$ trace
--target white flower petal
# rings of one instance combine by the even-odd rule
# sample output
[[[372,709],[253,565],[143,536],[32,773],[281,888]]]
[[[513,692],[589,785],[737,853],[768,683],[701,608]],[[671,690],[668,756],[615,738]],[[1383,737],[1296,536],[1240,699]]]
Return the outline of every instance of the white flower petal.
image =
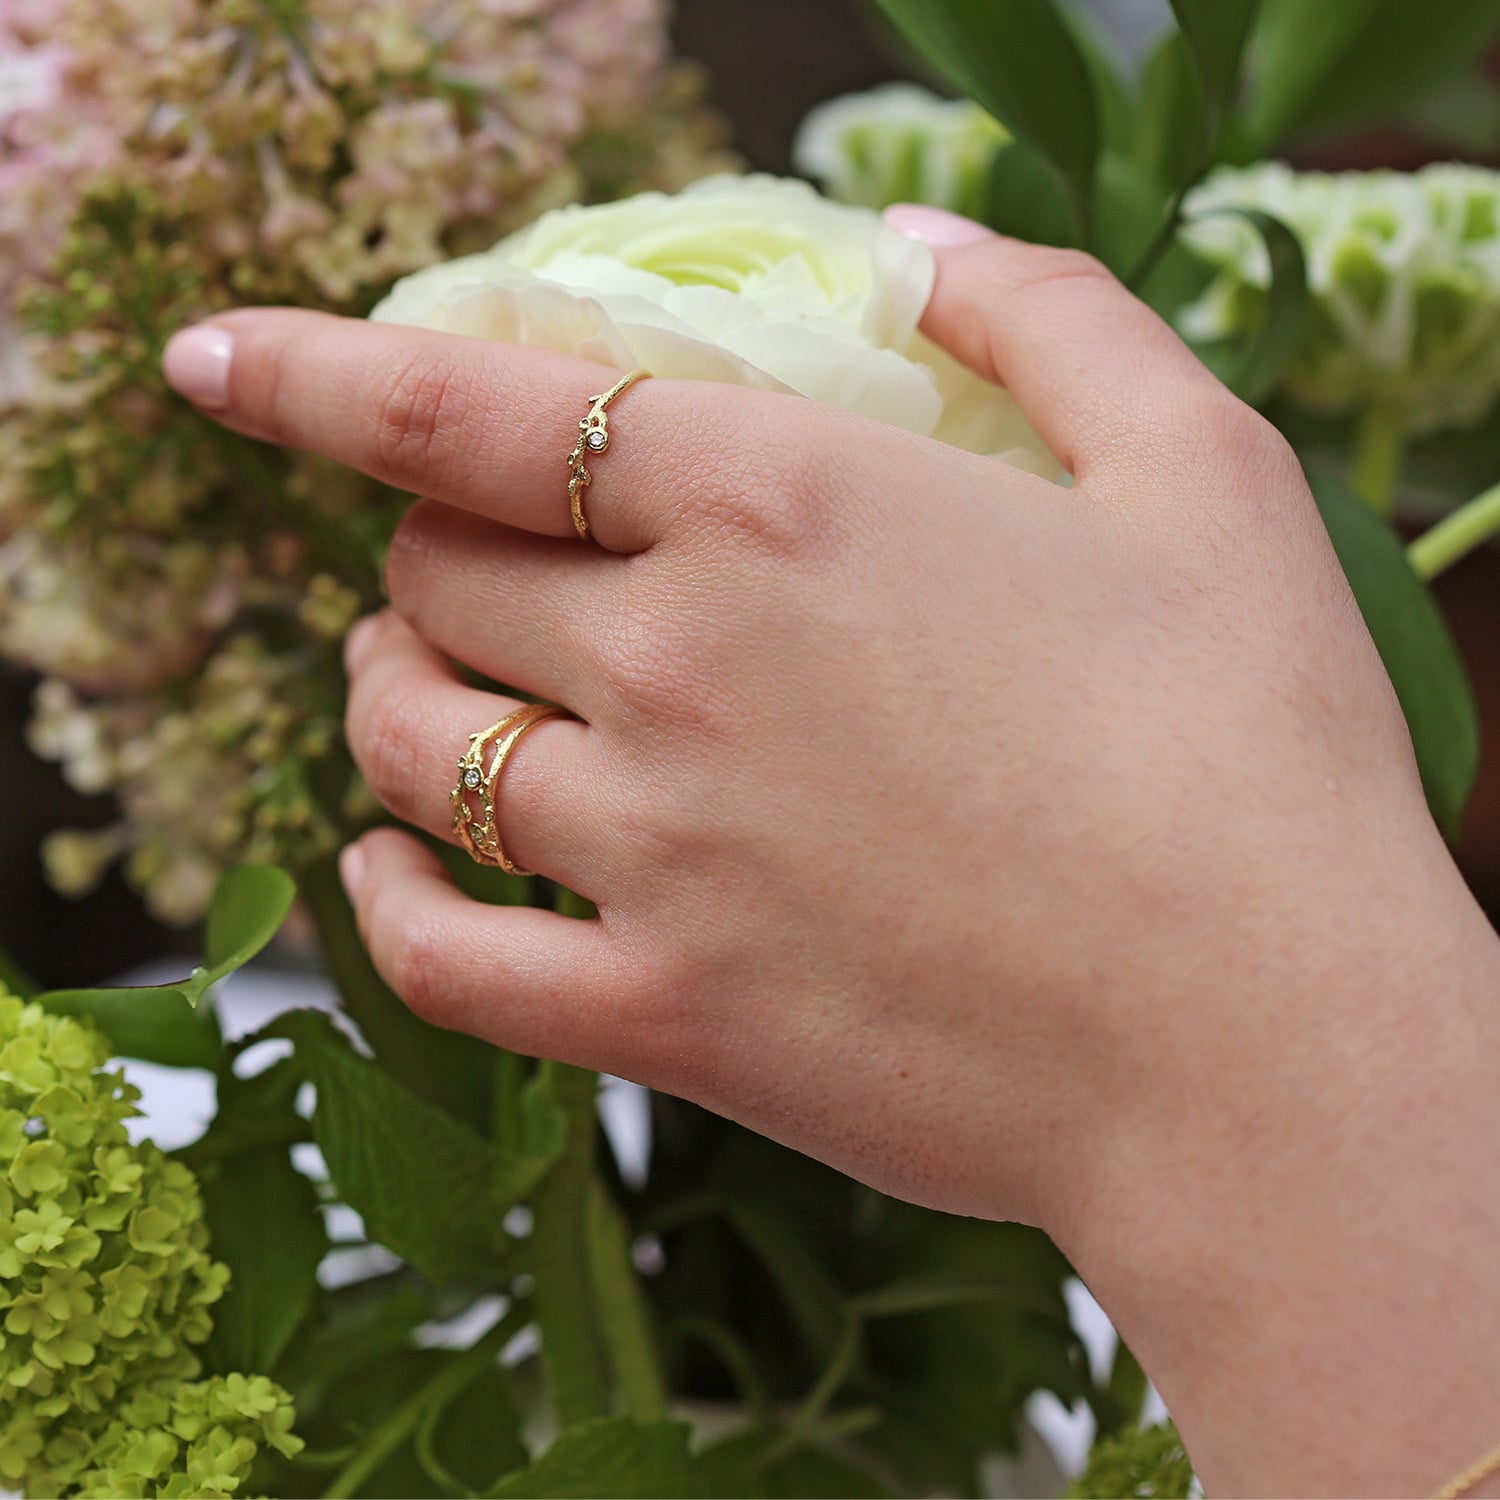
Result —
[[[556,210],[486,252],[406,277],[371,315],[376,318],[583,355],[624,369],[641,365],[660,375],[798,392],[868,417],[988,453],[1035,444],[1039,471],[1057,468],[1005,392],[977,380],[916,333],[936,275],[931,248],[885,227],[876,214],[824,200],[806,184],[762,176],[722,177],[701,181],[674,197],[652,192],[611,204]]]

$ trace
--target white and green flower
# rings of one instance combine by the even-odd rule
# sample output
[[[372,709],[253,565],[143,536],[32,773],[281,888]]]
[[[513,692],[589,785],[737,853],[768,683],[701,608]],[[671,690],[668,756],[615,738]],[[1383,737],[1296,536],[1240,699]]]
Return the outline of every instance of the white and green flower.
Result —
[[[914,84],[896,83],[838,98],[813,108],[799,127],[792,152],[797,170],[821,182],[828,193],[839,201],[879,209],[901,200],[929,204],[974,217],[982,216],[988,175],[996,153],[1011,137],[1002,125],[972,101],[944,99]]]
[[[1310,410],[1331,415],[1375,411],[1408,436],[1477,424],[1500,400],[1500,173],[1475,167],[1443,163],[1409,174],[1396,172],[1298,173],[1278,162],[1243,169],[1221,168],[1188,197],[1184,242],[1217,271],[1205,293],[1179,316],[1182,332],[1194,339],[1235,338],[1257,326],[1270,280],[1269,258],[1259,233],[1242,218],[1212,211],[1253,206],[1271,212],[1297,234],[1305,252],[1312,303],[1302,341],[1285,378],[1285,394]]]

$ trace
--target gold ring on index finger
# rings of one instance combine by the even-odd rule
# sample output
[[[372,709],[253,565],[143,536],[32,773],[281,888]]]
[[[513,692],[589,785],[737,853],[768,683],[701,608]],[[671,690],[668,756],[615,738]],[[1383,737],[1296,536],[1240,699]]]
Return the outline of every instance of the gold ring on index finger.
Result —
[[[567,490],[571,517],[577,536],[588,539],[591,529],[583,508],[583,491],[592,483],[593,475],[584,462],[589,455],[597,456],[606,451],[610,443],[607,408],[609,404],[633,384],[652,375],[648,369],[639,368],[623,376],[608,391],[592,397],[590,410],[579,422],[579,439],[567,460],[570,471]]]

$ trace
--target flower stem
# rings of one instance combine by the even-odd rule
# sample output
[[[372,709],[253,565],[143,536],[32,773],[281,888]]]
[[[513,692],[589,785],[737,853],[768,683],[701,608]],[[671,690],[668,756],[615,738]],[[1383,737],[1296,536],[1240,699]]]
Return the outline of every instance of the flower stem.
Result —
[[[1148,1382],[1142,1367],[1122,1339],[1117,1345],[1108,1381],[1109,1394],[1115,1399],[1122,1426],[1128,1428],[1139,1424],[1148,1392]]]
[[[324,1491],[325,1500],[341,1500],[361,1494],[367,1481],[415,1430],[430,1408],[447,1405],[496,1360],[503,1349],[528,1322],[528,1309],[518,1303],[466,1353],[445,1365],[384,1420]]]
[[[829,1404],[851,1375],[858,1360],[863,1340],[863,1322],[858,1316],[849,1316],[845,1320],[830,1360],[799,1408],[780,1434],[755,1460],[754,1469],[758,1472],[808,1445]]]
[[[541,1358],[545,1380],[560,1428],[610,1412],[603,1346],[592,1285],[588,1237],[588,1207],[594,1179],[596,1073],[562,1064],[545,1062],[540,1066],[567,1121],[564,1148],[535,1191],[532,1240],[535,1312],[542,1341]]]
[[[588,1243],[591,1277],[598,1308],[600,1327],[612,1361],[622,1411],[639,1422],[662,1420],[667,1414],[666,1394],[653,1342],[647,1305],[630,1256],[629,1238],[624,1218],[595,1175],[588,1203]]]
[[[1163,220],[1151,242],[1124,279],[1126,286],[1138,296],[1143,286],[1176,238],[1180,225],[1184,201],[1191,185],[1190,181],[1180,186],[1175,192]]]
[[[1488,489],[1430,528],[1407,547],[1407,557],[1414,571],[1425,582],[1429,582],[1483,544],[1500,534],[1500,483]]]
[[[1399,420],[1389,408],[1379,403],[1371,403],[1362,413],[1357,424],[1349,477],[1350,486],[1378,515],[1388,518],[1393,514],[1404,451],[1404,437]]]

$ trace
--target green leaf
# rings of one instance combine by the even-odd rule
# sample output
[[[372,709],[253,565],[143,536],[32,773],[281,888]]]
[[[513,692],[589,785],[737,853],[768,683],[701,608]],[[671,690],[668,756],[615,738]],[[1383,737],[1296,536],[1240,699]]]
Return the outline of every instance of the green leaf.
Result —
[[[418,1018],[381,980],[360,937],[354,915],[338,875],[336,860],[331,857],[311,863],[299,872],[303,899],[317,927],[321,956],[340,993],[343,1008],[386,1072],[415,1092],[484,1134],[491,1127],[495,1049],[474,1037],[434,1026]],[[456,849],[449,851],[479,877],[495,872],[485,871]]]
[[[222,1300],[215,1306],[210,1355],[215,1370],[270,1373],[311,1306],[317,1287],[317,1271],[327,1249],[327,1239],[314,1185],[292,1166],[287,1147],[272,1146],[239,1153],[204,1178],[203,1193],[213,1256],[229,1265],[232,1279]]]
[[[1168,193],[1162,183],[1150,175],[1138,162],[1126,155],[1112,150],[1102,153],[1096,180],[1096,235],[1093,253],[1121,278],[1138,266],[1162,229],[1168,209]]]
[[[317,1271],[329,1246],[315,1186],[292,1165],[288,1143],[306,1129],[295,1107],[302,1078],[285,1058],[246,1081],[225,1070],[219,1078],[219,1111],[207,1135],[183,1156],[199,1168],[212,1256],[230,1266],[230,1287],[214,1309],[214,1329],[205,1354],[212,1372],[271,1372],[312,1307],[318,1288]]]
[[[996,152],[985,182],[985,221],[1001,233],[1032,243],[1081,248],[1086,233],[1077,207],[1046,160],[1024,142],[1015,139]]]
[[[1063,183],[1077,219],[1086,224],[1098,143],[1097,113],[1087,65],[1069,29],[1050,0],[878,0],[881,7],[918,51],[956,86],[990,112],[1051,167]]]
[[[1435,0],[1419,5],[1407,0],[1324,0],[1314,8],[1302,0],[1264,0],[1253,36],[1253,85],[1245,116],[1255,154],[1268,154],[1289,135],[1336,128],[1401,108],[1440,81],[1469,69],[1500,26],[1500,0]]]
[[[1210,163],[1221,126],[1233,101],[1239,80],[1240,60],[1259,0],[1170,0],[1180,31],[1191,55],[1200,89],[1198,173]]]
[[[491,1190],[502,1214],[531,1193],[564,1149],[568,1124],[567,1114],[558,1101],[547,1076],[539,1070],[519,1089],[518,1130],[515,1139],[497,1150]]]
[[[771,1497],[795,1496],[802,1500],[877,1500],[894,1494],[888,1483],[858,1464],[846,1453],[835,1454],[819,1447],[806,1448],[764,1464],[764,1455],[781,1433],[775,1426],[752,1428],[716,1443],[695,1456],[704,1481],[701,1494],[767,1500]]]
[[[529,1457],[521,1436],[522,1420],[510,1371],[493,1362],[450,1401],[433,1407],[422,1420],[414,1439],[415,1456],[430,1479],[454,1492],[452,1479],[472,1492],[481,1490],[499,1474],[505,1474],[527,1463]]]
[[[838,1286],[818,1260],[795,1223],[771,1201],[755,1201],[726,1195],[721,1201],[721,1211],[744,1243],[753,1251],[777,1285],[793,1319],[815,1358],[821,1363],[829,1360],[838,1343],[843,1327]]]
[[[273,938],[295,900],[296,888],[288,874],[272,866],[245,865],[227,872],[216,887],[207,918],[206,964],[179,983],[153,986],[51,991],[38,997],[50,1011],[93,1019],[111,1039],[117,1053],[170,1066],[216,1068],[222,1057],[222,1044],[217,1022],[209,1012],[197,1013],[196,1008],[211,986],[253,959]]]
[[[1255,31],[1253,87],[1246,110],[1252,137],[1268,149],[1298,127],[1317,93],[1352,45],[1360,30],[1371,22],[1381,0],[1323,0],[1313,9],[1303,0],[1263,0]]]
[[[1428,802],[1436,822],[1451,837],[1455,837],[1478,770],[1480,746],[1477,712],[1462,662],[1431,593],[1410,568],[1400,536],[1333,474],[1313,473],[1308,477],[1329,535],[1399,699],[1409,727]]]
[[[1194,59],[1186,40],[1179,31],[1168,31],[1149,54],[1143,68],[1132,148],[1133,157],[1151,177],[1176,186],[1190,181],[1201,169],[1200,134],[1197,128],[1202,106]]]
[[[23,999],[30,999],[38,993],[39,988],[11,957],[8,953],[0,948],[0,991],[4,991]]]
[[[1030,1393],[1043,1387],[1055,1391],[1066,1405],[1091,1393],[1086,1360],[1070,1323],[1063,1287],[1070,1270],[1065,1259],[1041,1233],[1018,1226],[957,1218],[883,1201],[867,1232],[858,1299],[869,1295],[882,1315],[867,1319],[858,1400],[873,1400],[887,1412],[887,1422],[861,1440],[899,1471],[907,1492],[973,1493],[983,1455],[1016,1440]]]
[[[201,992],[230,973],[244,966],[269,944],[290,911],[296,896],[296,885],[285,871],[270,865],[244,865],[227,872],[217,884],[207,915],[205,939],[206,973],[198,981]]]
[[[1133,128],[1133,101],[1126,80],[1126,63],[1112,37],[1092,13],[1069,4],[1061,7],[1058,13],[1072,36],[1087,70],[1096,107],[1101,148],[1127,149]]]
[[[337,1395],[342,1384],[361,1372],[383,1367],[410,1345],[416,1328],[426,1321],[451,1315],[452,1310],[430,1284],[413,1279],[403,1269],[399,1274],[358,1281],[319,1295],[313,1318],[303,1323],[285,1352],[276,1378],[296,1397],[300,1431],[312,1438],[310,1426],[327,1405],[339,1406]],[[349,1431],[336,1420],[317,1440],[332,1446],[345,1440]]]
[[[92,1019],[110,1039],[116,1055],[137,1058],[166,1066],[216,1069],[222,1060],[223,1048],[218,1022],[211,1008],[196,1008],[183,987],[163,986],[108,989],[52,991],[37,997],[50,1012]]]
[[[640,1425],[626,1418],[601,1418],[574,1425],[564,1430],[546,1451],[529,1466],[504,1477],[486,1493],[497,1500],[588,1500],[592,1497],[612,1497],[617,1500],[686,1500],[703,1493],[688,1446],[690,1430],[686,1423],[663,1422]]]
[[[1226,213],[1243,217],[1259,231],[1269,255],[1271,278],[1260,325],[1248,344],[1199,348],[1200,357],[1243,400],[1257,406],[1273,392],[1298,349],[1309,304],[1306,263],[1301,245],[1295,234],[1275,216],[1256,208],[1234,208],[1214,211],[1208,217]]]
[[[369,1234],[435,1281],[494,1269],[504,1239],[500,1222],[504,1212],[490,1185],[500,1177],[495,1148],[463,1123],[405,1088],[374,1062],[356,1053],[326,1013],[304,1010],[280,1017],[258,1035],[289,1038],[296,1046],[296,1066],[318,1091],[312,1126],[340,1199],[361,1214]]]

